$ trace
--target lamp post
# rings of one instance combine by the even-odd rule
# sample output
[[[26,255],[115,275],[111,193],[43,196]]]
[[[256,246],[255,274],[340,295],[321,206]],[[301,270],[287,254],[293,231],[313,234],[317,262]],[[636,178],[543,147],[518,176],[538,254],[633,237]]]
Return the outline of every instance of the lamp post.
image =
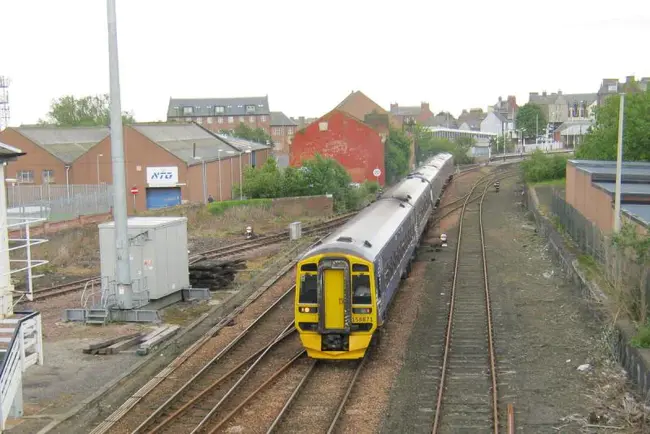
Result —
[[[233,167],[232,160],[233,160],[232,156],[235,152],[231,150],[225,152],[231,156],[229,157],[230,163],[230,200],[234,199],[233,198]]]
[[[221,158],[220,153],[221,155],[221,149],[218,149],[218,170],[219,190],[219,201],[221,201],[223,200],[222,196],[222,192],[221,163]]]
[[[192,157],[196,160],[201,161],[202,169],[202,175],[203,191],[204,203],[206,204],[208,203],[207,196],[206,172],[206,169],[205,162],[202,157],[193,156],[195,157]]]
[[[104,156],[102,155],[104,154],[98,154],[96,158],[97,174],[97,183],[99,186],[100,182],[100,177],[99,162],[99,158]]]
[[[621,92],[620,97],[619,115],[618,134],[617,153],[616,174],[615,201],[614,230],[615,232],[619,232],[621,228],[621,187],[622,169],[623,147],[624,108],[624,104],[625,94]]]
[[[250,153],[252,151],[248,149],[239,153],[240,171],[240,200],[244,199],[243,198],[243,177],[242,158],[242,154],[246,153]]]

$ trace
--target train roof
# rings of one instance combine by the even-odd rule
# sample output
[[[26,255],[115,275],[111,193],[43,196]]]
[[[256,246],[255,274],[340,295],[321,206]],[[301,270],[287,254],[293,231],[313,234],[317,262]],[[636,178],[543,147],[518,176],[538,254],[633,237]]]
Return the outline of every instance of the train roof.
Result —
[[[343,226],[335,231],[318,245],[305,254],[302,258],[324,253],[339,252],[343,254],[350,254],[373,262],[383,247],[394,234],[397,227],[401,226],[402,222],[406,219],[417,200],[425,191],[429,184],[418,178],[404,180],[399,183],[379,200],[367,207]]]

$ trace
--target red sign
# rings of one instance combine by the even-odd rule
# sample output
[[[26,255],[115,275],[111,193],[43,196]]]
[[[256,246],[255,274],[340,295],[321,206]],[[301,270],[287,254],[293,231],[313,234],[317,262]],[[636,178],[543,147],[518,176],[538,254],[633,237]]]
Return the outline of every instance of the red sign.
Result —
[[[133,186],[135,187],[132,187],[130,191],[132,195],[137,195],[139,191],[137,187]]]

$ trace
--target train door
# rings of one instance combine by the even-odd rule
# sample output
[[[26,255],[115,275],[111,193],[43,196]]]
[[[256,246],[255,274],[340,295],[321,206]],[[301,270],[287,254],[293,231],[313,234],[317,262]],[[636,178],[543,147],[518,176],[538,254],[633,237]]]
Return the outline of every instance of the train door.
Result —
[[[322,332],[343,333],[349,332],[350,326],[350,271],[349,264],[344,259],[329,259],[321,262],[319,267],[320,281],[320,310],[322,313],[319,317]]]

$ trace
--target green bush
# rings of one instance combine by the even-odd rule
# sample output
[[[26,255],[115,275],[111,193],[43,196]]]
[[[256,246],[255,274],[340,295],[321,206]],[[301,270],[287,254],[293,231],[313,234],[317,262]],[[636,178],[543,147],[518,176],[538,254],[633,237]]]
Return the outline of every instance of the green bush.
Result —
[[[217,202],[216,201],[208,204],[208,209],[211,214],[217,215],[221,214],[228,209],[238,207],[255,207],[270,208],[272,204],[272,199],[248,199],[246,200],[236,200]]]
[[[568,157],[561,155],[548,155],[540,150],[536,150],[532,154],[530,158],[522,162],[522,166],[526,181],[531,182],[538,182],[562,179],[565,177]]]

